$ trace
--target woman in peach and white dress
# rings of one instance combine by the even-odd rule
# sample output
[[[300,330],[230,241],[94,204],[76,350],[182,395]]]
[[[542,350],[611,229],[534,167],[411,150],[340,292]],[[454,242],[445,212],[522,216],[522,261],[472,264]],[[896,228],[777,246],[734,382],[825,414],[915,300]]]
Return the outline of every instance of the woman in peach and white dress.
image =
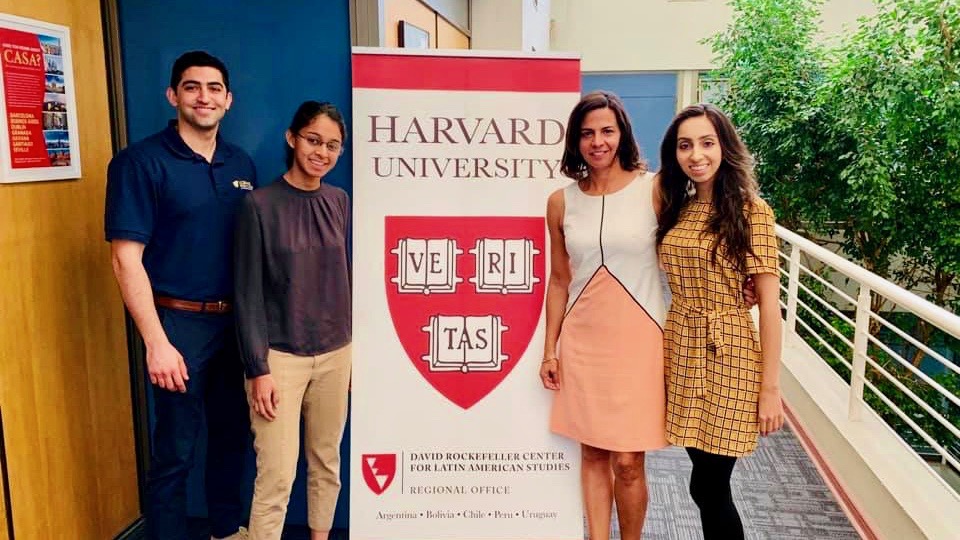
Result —
[[[611,505],[616,504],[622,539],[640,540],[648,499],[645,475],[645,451],[666,447],[662,330],[666,308],[656,251],[658,189],[640,156],[623,103],[610,92],[593,92],[583,97],[570,115],[562,164],[564,174],[576,181],[548,197],[547,220],[551,241],[551,275],[547,290],[546,344],[540,374],[545,387],[556,391],[550,424],[551,431],[580,442],[582,451],[582,490],[590,538],[610,538]]]

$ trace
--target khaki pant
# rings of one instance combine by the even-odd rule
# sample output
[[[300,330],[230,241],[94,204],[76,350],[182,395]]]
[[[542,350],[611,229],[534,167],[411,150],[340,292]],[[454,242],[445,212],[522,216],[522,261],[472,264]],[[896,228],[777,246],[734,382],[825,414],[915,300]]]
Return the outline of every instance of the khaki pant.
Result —
[[[305,428],[304,446],[308,468],[307,495],[309,528],[316,531],[329,531],[332,525],[333,514],[340,489],[340,462],[339,447],[345,425],[351,365],[351,346],[347,346],[328,353],[311,356],[299,356],[271,349],[268,354],[268,363],[279,394],[279,403],[275,420],[269,422],[250,408],[251,425],[255,438],[257,472],[249,526],[250,538],[254,540],[280,540],[292,486],[295,478],[300,448],[300,420],[302,415]],[[251,386],[248,380],[247,393],[249,403]]]

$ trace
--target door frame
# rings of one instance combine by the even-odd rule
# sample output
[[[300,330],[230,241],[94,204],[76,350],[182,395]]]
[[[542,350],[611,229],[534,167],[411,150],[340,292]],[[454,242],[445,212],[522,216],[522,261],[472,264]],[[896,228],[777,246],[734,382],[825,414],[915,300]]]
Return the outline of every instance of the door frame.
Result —
[[[130,526],[117,536],[117,540],[128,538],[139,538],[144,527],[143,515],[146,498],[146,479],[150,464],[147,389],[145,383],[145,350],[143,341],[128,311],[124,309],[130,379],[131,403],[137,470],[137,479],[140,515]],[[110,115],[111,136],[114,155],[128,145],[128,138],[119,21],[118,0],[100,0],[101,8]]]

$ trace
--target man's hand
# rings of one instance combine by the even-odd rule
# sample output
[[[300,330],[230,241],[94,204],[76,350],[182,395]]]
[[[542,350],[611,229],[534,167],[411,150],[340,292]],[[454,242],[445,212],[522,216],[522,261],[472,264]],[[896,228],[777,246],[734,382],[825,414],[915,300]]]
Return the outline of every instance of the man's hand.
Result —
[[[279,393],[271,374],[266,374],[251,379],[251,403],[255,412],[265,419],[271,421],[275,420],[279,403]]]
[[[189,378],[188,371],[182,356],[168,341],[155,346],[147,346],[146,362],[150,381],[161,388],[169,391],[186,392],[186,382]]]
[[[189,377],[182,355],[170,342],[162,325],[153,297],[152,287],[142,262],[145,244],[130,240],[113,240],[111,244],[112,264],[122,297],[146,345],[146,359],[147,369],[151,383],[169,391],[186,392],[186,382]]]

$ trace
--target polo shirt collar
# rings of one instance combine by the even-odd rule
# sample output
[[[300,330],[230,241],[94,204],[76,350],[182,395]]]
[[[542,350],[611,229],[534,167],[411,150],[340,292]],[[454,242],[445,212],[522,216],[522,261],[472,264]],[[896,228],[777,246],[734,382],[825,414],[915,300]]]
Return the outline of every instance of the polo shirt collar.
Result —
[[[205,161],[205,159],[194,151],[184,142],[177,129],[177,120],[170,120],[167,127],[162,133],[163,140],[166,147],[176,156],[183,159],[198,160]],[[216,136],[216,149],[211,164],[223,164],[224,158],[232,153],[230,149],[223,139],[219,131]]]

